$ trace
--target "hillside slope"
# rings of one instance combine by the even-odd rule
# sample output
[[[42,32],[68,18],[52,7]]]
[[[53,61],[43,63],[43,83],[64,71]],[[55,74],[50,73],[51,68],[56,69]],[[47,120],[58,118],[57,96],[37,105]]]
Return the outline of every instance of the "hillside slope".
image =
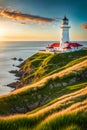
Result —
[[[51,130],[55,129],[60,130],[86,130],[87,128],[87,83],[86,83],[84,88],[76,92],[72,92],[71,94],[67,94],[57,99],[55,103],[50,104],[44,108],[41,109],[36,112],[26,114],[10,116],[11,117],[0,117],[0,130]]]
[[[87,59],[87,51],[79,51],[77,52],[72,52],[60,54],[47,54],[37,53],[31,57],[26,60],[25,62],[20,65],[20,68],[18,72],[16,72],[16,76],[19,76],[20,77],[20,81],[18,81],[15,83],[9,84],[9,86],[16,88],[16,89],[27,85],[33,83],[35,83],[40,80],[50,75],[52,75],[52,74],[60,71],[74,65],[83,61],[86,59]]]
[[[87,64],[86,55],[85,58],[83,57],[79,59],[82,61],[81,63],[76,62],[75,65],[72,66],[64,69],[59,72],[56,73],[46,77],[43,79],[35,83],[24,87],[16,90],[5,96],[2,96],[0,99],[0,109],[1,109],[0,113],[1,115],[5,115],[17,113],[27,113],[25,112],[30,111],[47,103],[53,99],[55,98],[71,92],[73,91],[73,88],[71,91],[66,89],[68,86],[77,85],[78,83],[82,83],[86,82],[87,72],[87,68],[86,70]],[[78,87],[74,90],[78,89],[76,90],[81,89]],[[4,105],[3,103],[4,101]],[[83,61],[82,60],[83,58]],[[84,67],[86,68],[83,68]]]
[[[39,54],[38,53],[26,60],[20,67],[19,74],[28,68],[27,73],[24,77],[29,75],[28,71],[30,72],[30,68],[34,68],[37,71],[33,71],[30,75],[35,74],[38,70],[38,74],[39,73],[38,69],[43,70],[44,67],[46,70],[44,74],[44,71],[42,72],[43,76],[39,78],[38,76],[37,80],[34,79],[30,82],[27,81],[28,84],[10,93],[6,95],[0,97],[0,130],[54,130],[52,129],[59,130],[86,130],[87,128],[87,51],[78,51],[80,52],[71,53],[56,55],[48,54],[44,54],[43,56]],[[36,55],[39,55],[40,60],[39,62],[37,61],[38,57],[35,59]],[[32,67],[33,63],[37,67],[36,68]],[[61,64],[59,67],[55,65],[60,63]],[[50,64],[51,62],[51,68],[49,68]],[[65,57],[69,58],[70,59],[65,59]],[[35,60],[35,62],[32,62],[32,60]],[[64,61],[63,63],[63,59],[64,57]],[[42,64],[44,61],[44,65]]]

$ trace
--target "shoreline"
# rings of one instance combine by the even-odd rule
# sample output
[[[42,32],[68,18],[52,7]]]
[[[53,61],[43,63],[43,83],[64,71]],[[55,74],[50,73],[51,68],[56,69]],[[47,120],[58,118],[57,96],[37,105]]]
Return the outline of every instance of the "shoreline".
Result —
[[[20,75],[18,70],[10,70],[12,71],[8,71],[10,72],[8,73],[15,74],[15,76],[17,79],[17,81],[7,84],[7,87],[16,88],[14,90],[20,87],[19,85],[20,83],[21,77],[21,73]]]
[[[16,67],[19,68],[19,70],[16,69],[16,70],[10,70],[10,71],[8,71],[10,74],[14,74],[15,77],[15,76],[17,81],[14,81],[14,82],[7,84],[6,86],[11,88],[14,88],[13,92],[17,88],[19,87],[20,81],[21,80],[21,75],[19,71],[21,66],[24,63],[25,60],[23,60],[22,58],[20,58],[19,59],[16,57],[10,59],[14,61],[19,61],[19,62],[22,62],[22,63],[19,64],[19,65],[17,65]],[[23,62],[22,62],[23,61]]]
[[[25,60],[20,64],[19,65],[18,68],[20,68],[18,70],[10,70],[9,73],[14,74],[17,79],[17,81],[14,82],[11,82],[11,83],[7,84],[8,87],[14,88],[14,90],[23,87],[24,85],[30,84],[33,80],[32,80],[34,78],[28,79],[28,81],[25,82],[23,79],[23,78],[32,74],[36,71],[32,69],[34,69],[33,66],[30,67],[30,70],[27,70],[29,68],[24,69],[20,67],[23,67],[24,64],[26,64],[26,62],[27,62],[28,58]],[[86,49],[87,47],[85,47]],[[71,52],[74,53],[74,52]],[[36,78],[37,79],[37,77]],[[83,50],[82,51],[83,51]],[[85,50],[86,51],[86,50]],[[76,52],[77,52],[77,51]],[[79,51],[78,51],[79,52]],[[40,53],[40,52],[39,52]],[[58,54],[58,53],[57,54]],[[64,54],[64,53],[63,53]],[[66,53],[65,53],[66,54]],[[29,57],[30,58],[30,57]],[[35,77],[34,77],[35,78]],[[39,78],[40,78],[40,77]]]

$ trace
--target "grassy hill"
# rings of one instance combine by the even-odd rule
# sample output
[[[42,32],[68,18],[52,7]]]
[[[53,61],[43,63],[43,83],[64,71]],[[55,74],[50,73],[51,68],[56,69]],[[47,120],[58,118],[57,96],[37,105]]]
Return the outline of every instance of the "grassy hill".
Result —
[[[15,87],[16,89],[27,85],[33,83],[34,83],[44,78],[45,77],[49,76],[47,75],[52,75],[54,73],[58,72],[71,66],[81,62],[82,61],[86,59],[87,59],[87,51],[78,51],[78,55],[77,56],[77,52],[72,53],[72,52],[61,54],[51,54],[37,53],[29,58],[22,64],[20,66],[20,70],[16,73],[17,74],[15,75],[20,77],[20,81],[15,83],[10,84],[11,87]]]
[[[38,53],[29,58],[23,63],[20,65],[20,69],[18,73],[19,74],[21,79],[17,87],[18,89],[11,93],[0,97],[0,130],[54,130],[86,130],[87,128],[87,51],[80,51],[76,52],[60,54],[42,54]]]

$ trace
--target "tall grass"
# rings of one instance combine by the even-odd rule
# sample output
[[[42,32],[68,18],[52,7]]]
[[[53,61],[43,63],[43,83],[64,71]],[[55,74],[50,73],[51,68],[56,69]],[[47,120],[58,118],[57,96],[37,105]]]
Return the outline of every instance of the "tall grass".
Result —
[[[69,85],[69,80],[73,78],[74,76],[74,79],[77,75],[74,73],[72,74],[70,74],[67,76],[62,77],[62,80],[61,78],[51,79],[47,82],[46,83],[46,84],[39,87],[38,86],[34,88],[27,89],[27,90],[20,93],[15,94],[15,93],[11,95],[10,95],[0,98],[0,114],[3,115],[7,115],[20,112],[20,111],[19,112],[16,108],[17,106],[20,110],[22,107],[25,111],[21,111],[21,113],[24,113],[28,111],[29,110],[28,106],[29,104],[33,104],[38,102],[40,104],[41,101],[41,105],[38,106],[41,106],[49,102],[50,101],[51,101],[57,97],[57,98],[65,94],[67,94],[75,91],[85,87],[87,83],[86,82],[84,78],[82,80],[82,85],[81,82],[77,80],[74,84],[72,82],[72,84],[70,83]],[[65,87],[64,85],[63,87],[62,82],[66,82],[67,83]],[[85,70],[81,71],[80,75],[86,71],[86,68]],[[59,84],[61,84],[60,86],[56,86]],[[36,107],[32,109],[34,109],[37,107],[35,106]],[[40,98],[38,96],[39,94]],[[78,73],[80,72],[79,70]],[[42,99],[43,97],[43,101]]]
[[[77,125],[74,124],[67,126],[63,128],[58,129],[60,130],[81,130],[81,128]]]
[[[27,116],[21,117],[21,118],[19,117],[7,119],[0,119],[0,130],[22,130],[20,129],[27,130],[64,130],[62,129],[67,130],[75,130],[70,128],[76,128],[74,129],[78,128],[82,130],[86,130],[87,128],[87,112],[83,110],[78,110],[80,111],[68,112],[70,111],[64,112],[63,111],[60,113],[58,113],[50,115],[50,116],[43,120],[40,120],[40,122],[38,122],[39,118],[31,117],[33,118],[31,118]]]
[[[87,88],[82,89],[84,90],[80,90],[77,92],[75,92],[59,98],[59,100],[55,103],[39,111],[39,109],[36,113],[28,115],[24,114],[22,115],[18,115],[6,117],[1,117],[0,120],[0,130],[19,130],[19,127],[21,130],[21,128],[25,130],[31,130],[33,129],[38,130],[42,129],[40,130],[45,130],[45,126],[47,130],[51,130],[51,129],[53,130],[54,125],[56,130],[57,128],[59,128],[63,129],[61,127],[65,128],[66,127],[73,124],[74,123],[71,117],[72,117],[72,113],[75,113],[81,111],[83,114],[80,116],[84,115],[87,116],[86,114],[87,108]],[[64,122],[65,125],[62,125],[60,124],[60,126],[58,124],[58,123],[56,124],[55,123],[57,119],[58,117],[59,122],[60,123],[61,123],[61,117],[62,118],[64,118],[64,120],[62,120],[62,122]],[[70,118],[66,115],[65,117],[65,114],[67,114],[69,113],[71,114]],[[84,117],[84,122],[85,122],[84,124],[86,125],[86,121]],[[68,124],[64,121],[68,121],[69,120]],[[75,125],[78,125],[77,121]],[[70,125],[70,121],[72,121],[71,123]],[[78,120],[81,121],[81,119]],[[57,125],[58,125],[58,126],[55,126]],[[76,116],[75,117],[76,119]]]
[[[86,130],[87,128],[87,113],[82,111],[80,111],[78,112],[71,113],[67,114],[69,113],[59,115],[57,114],[51,116],[51,117],[44,121],[39,125],[38,124],[37,130],[64,130],[62,129],[67,130],[67,129],[70,130],[68,129],[73,130],[75,129],[72,129],[72,127],[70,128],[68,127],[73,125],[73,128],[77,129],[78,130],[81,129],[82,130]],[[76,128],[80,128],[78,129]]]
[[[37,53],[31,57],[26,60],[23,65],[21,65],[20,71],[22,71],[27,74],[24,76],[22,76],[21,83],[22,81],[24,85],[25,85],[29,84],[33,82],[33,83],[40,80],[45,77],[52,74],[60,71],[76,64],[81,62],[86,59],[87,59],[87,51],[80,51],[76,52],[73,52],[61,54],[54,54],[56,55],[51,54],[47,54]],[[32,69],[33,73],[28,74],[26,73],[30,71],[31,72]]]
[[[44,85],[40,86],[37,85],[36,87],[27,89],[18,93],[14,93],[7,96],[4,96],[0,98],[0,114],[2,115],[6,115],[9,117],[0,117],[0,130],[86,130],[87,128],[87,87],[86,74],[84,77],[85,72],[87,72],[87,68],[78,71],[74,71],[74,72],[67,75],[62,76],[61,78],[57,77],[58,78],[48,80]],[[87,51],[79,51],[77,56],[77,52],[64,54],[54,54],[56,55],[48,54],[40,54],[38,53],[34,55],[28,59],[21,65],[21,69],[20,71],[24,70],[29,71],[29,69],[35,70],[33,74],[30,75],[35,76],[36,76],[41,74],[41,78],[48,75],[49,74],[59,71],[59,67],[61,70],[78,63],[87,59]],[[39,106],[42,105],[42,106],[26,114],[10,116],[7,115],[17,113],[19,112],[14,109],[18,107],[21,108],[26,108],[25,112],[29,111],[28,105],[31,104],[38,102],[39,100]],[[75,83],[70,83],[70,80],[74,78],[75,78],[79,79],[74,82]],[[68,84],[64,85],[63,87],[63,82]],[[26,81],[28,77],[24,77]],[[39,71],[38,70],[39,67]]]

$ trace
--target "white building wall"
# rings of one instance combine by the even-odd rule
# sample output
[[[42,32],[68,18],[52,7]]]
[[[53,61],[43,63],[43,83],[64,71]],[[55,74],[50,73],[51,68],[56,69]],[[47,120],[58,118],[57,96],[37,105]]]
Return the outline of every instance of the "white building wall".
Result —
[[[61,49],[65,47],[67,45],[63,43],[67,41],[69,42],[70,41],[69,36],[69,30],[70,26],[66,25],[62,25],[61,28],[61,37],[60,42],[61,46],[60,44],[61,48]]]

